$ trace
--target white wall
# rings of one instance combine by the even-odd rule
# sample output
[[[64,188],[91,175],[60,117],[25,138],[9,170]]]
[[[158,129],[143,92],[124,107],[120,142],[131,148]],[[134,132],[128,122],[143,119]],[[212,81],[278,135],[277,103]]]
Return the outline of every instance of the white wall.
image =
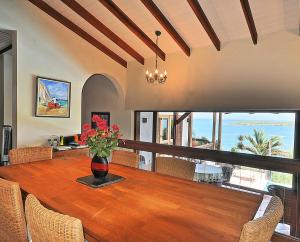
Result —
[[[82,95],[82,123],[91,123],[91,112],[110,112],[111,117],[110,124],[119,124],[123,138],[132,139],[131,130],[131,111],[126,111],[125,108],[124,93],[118,91],[112,81],[106,77],[102,75],[92,75],[86,82],[83,88]]]
[[[153,113],[151,112],[141,112],[140,115],[140,141],[151,142],[152,142],[153,130]],[[147,165],[151,164],[152,160],[152,153],[150,152],[140,151],[140,153],[139,154],[145,157],[145,164]],[[147,118],[147,122],[145,123],[143,123],[143,118]]]
[[[15,69],[17,84],[17,124],[18,126],[17,139],[18,146],[36,145],[43,144],[50,135],[70,135],[81,131],[81,95],[82,87],[87,78],[96,73],[104,73],[114,78],[117,86],[125,92],[126,90],[126,69],[112,60],[97,49],[34,6],[29,1],[17,0],[0,0],[0,28],[17,31],[17,45],[13,47],[17,50],[17,70]],[[67,119],[63,118],[42,118],[34,117],[35,89],[35,79],[36,75],[52,78],[70,81],[72,83],[71,94],[71,117]]]
[[[13,123],[12,119],[13,117],[12,97],[13,95],[12,89],[13,77],[13,60],[12,55],[8,53],[9,54],[3,54],[4,62],[4,88],[4,96],[3,94],[4,102],[4,124],[7,125],[12,125]]]
[[[190,57],[185,56],[182,52],[167,55],[167,61],[159,64],[160,69],[166,69],[169,76],[165,85],[149,85],[145,79],[145,70],[154,68],[154,59],[146,59],[145,68],[134,62],[130,63],[127,75],[128,85],[126,100],[126,107],[139,110],[177,110],[205,111],[222,110],[226,111],[246,109],[300,109],[300,73],[299,69],[300,57],[300,37],[294,33],[281,32],[262,37],[260,36],[257,46],[253,45],[250,38],[245,40],[235,41],[225,44],[219,53],[214,47],[193,49]]]

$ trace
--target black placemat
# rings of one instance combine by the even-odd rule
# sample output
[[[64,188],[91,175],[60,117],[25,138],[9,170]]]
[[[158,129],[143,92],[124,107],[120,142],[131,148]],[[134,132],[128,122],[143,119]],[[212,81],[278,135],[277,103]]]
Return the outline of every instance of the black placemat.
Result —
[[[83,184],[93,188],[98,188],[109,185],[114,183],[119,182],[125,179],[124,177],[108,173],[106,177],[105,178],[101,178],[99,179],[94,177],[93,175],[89,176],[81,177],[76,179],[76,181]]]

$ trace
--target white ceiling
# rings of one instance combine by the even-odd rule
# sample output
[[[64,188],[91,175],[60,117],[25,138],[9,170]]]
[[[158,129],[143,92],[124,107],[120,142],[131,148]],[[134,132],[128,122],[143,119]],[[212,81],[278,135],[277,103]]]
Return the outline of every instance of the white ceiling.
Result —
[[[226,48],[226,43],[236,40],[247,38],[252,43],[249,30],[239,0],[199,0],[199,2],[221,42],[221,47]],[[249,0],[258,34],[258,43],[261,36],[274,32],[284,30],[298,33],[299,27],[299,0]],[[156,4],[192,50],[197,47],[213,45],[186,0],[153,0]],[[174,52],[181,51],[181,49],[139,0],[113,0],[153,41],[155,40],[154,30],[161,30],[162,34],[159,43],[160,48],[167,54]],[[75,0],[78,2],[132,47],[145,58],[154,56],[153,52],[112,14],[97,0]],[[43,0],[79,26],[123,58],[128,61],[133,61],[134,59],[78,15],[59,0]]]
[[[0,30],[0,51],[7,47],[12,43],[11,36],[10,34],[2,30]]]

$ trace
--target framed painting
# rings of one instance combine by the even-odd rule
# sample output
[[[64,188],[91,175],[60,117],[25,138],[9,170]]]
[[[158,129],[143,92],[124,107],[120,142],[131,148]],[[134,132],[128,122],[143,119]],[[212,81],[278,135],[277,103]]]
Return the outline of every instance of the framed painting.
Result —
[[[37,83],[36,90],[36,117],[49,117],[66,118],[70,118],[70,110],[71,88],[71,84],[70,82],[52,79],[41,77],[37,77],[36,82]]]
[[[91,112],[91,126],[92,128],[96,128],[97,126],[97,124],[96,123],[92,121],[92,117],[95,115],[102,117],[100,118],[107,121],[107,124],[109,128],[110,126],[110,112]]]

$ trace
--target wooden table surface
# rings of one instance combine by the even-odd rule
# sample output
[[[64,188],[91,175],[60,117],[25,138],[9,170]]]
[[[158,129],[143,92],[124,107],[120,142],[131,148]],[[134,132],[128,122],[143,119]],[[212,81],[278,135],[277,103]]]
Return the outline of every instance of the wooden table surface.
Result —
[[[17,182],[25,192],[34,194],[44,205],[56,211],[81,219],[86,237],[90,241],[96,240],[103,241],[172,241],[222,242],[238,241],[243,224],[253,218],[262,200],[262,196],[250,194],[205,184],[199,184],[195,182],[184,180],[114,164],[110,164],[110,172],[125,177],[125,180],[99,189],[94,189],[76,182],[76,178],[90,175],[90,157],[70,157],[10,166],[0,168],[0,177]]]

